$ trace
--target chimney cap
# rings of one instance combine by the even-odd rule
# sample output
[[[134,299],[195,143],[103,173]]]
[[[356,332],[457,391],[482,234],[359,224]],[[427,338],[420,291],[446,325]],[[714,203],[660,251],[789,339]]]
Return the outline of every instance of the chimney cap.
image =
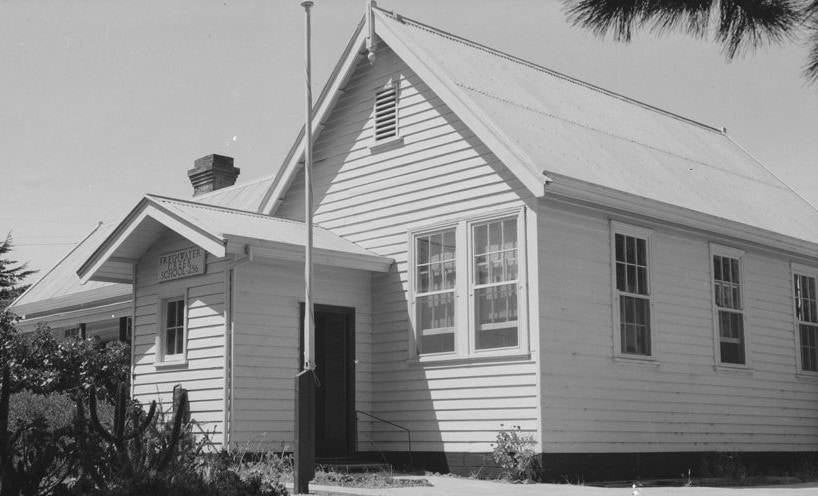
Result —
[[[241,170],[233,166],[234,161],[233,157],[215,154],[210,154],[195,160],[193,169],[188,170],[187,174],[194,189],[193,197],[197,196],[201,194],[232,186],[235,182]]]

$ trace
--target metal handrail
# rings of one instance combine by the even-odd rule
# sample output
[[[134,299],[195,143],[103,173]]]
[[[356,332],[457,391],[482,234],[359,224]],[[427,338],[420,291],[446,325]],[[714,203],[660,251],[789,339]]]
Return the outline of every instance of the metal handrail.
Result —
[[[405,427],[377,416],[365,411],[355,410],[355,442],[356,452],[358,449],[358,414],[362,414],[378,421],[392,426],[398,429],[405,431],[407,435],[408,450],[409,456],[409,467],[413,466],[412,444],[411,437],[411,431]]]

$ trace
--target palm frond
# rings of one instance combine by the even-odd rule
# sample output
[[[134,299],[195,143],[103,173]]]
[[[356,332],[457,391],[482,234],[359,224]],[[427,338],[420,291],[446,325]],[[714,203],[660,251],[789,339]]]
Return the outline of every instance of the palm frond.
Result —
[[[754,48],[767,44],[789,39],[795,29],[799,28],[802,11],[800,1],[796,0],[564,0],[569,20],[572,24],[588,29],[600,36],[611,34],[616,41],[630,41],[636,29],[649,28],[657,32],[680,31],[700,38],[712,33],[713,38],[722,45],[728,58],[732,58],[745,48]]]
[[[807,42],[809,49],[809,53],[806,65],[804,69],[804,75],[808,81],[815,83],[818,82],[818,0],[811,0],[804,8],[803,17],[805,26],[808,33]]]

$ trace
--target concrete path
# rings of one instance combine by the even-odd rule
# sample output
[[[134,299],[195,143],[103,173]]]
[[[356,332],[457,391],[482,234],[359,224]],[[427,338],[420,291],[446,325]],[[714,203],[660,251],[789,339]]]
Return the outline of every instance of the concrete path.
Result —
[[[415,487],[384,489],[365,489],[310,485],[311,494],[322,496],[334,495],[345,496],[351,495],[370,496],[494,496],[500,495],[541,496],[634,496],[634,488],[603,488],[587,486],[548,484],[513,484],[502,482],[479,480],[440,476],[425,476],[433,487]],[[730,488],[700,487],[659,487],[637,488],[638,496],[818,496],[818,483],[796,484],[798,485]],[[292,491],[292,485],[287,487]]]

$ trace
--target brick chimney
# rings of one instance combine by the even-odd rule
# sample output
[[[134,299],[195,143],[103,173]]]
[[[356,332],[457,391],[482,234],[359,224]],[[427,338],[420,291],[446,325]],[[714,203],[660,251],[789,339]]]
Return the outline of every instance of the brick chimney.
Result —
[[[233,166],[234,158],[216,154],[212,154],[195,160],[193,169],[188,170],[188,175],[194,189],[194,197],[198,195],[231,186],[235,183],[236,179],[240,173],[240,169]]]

